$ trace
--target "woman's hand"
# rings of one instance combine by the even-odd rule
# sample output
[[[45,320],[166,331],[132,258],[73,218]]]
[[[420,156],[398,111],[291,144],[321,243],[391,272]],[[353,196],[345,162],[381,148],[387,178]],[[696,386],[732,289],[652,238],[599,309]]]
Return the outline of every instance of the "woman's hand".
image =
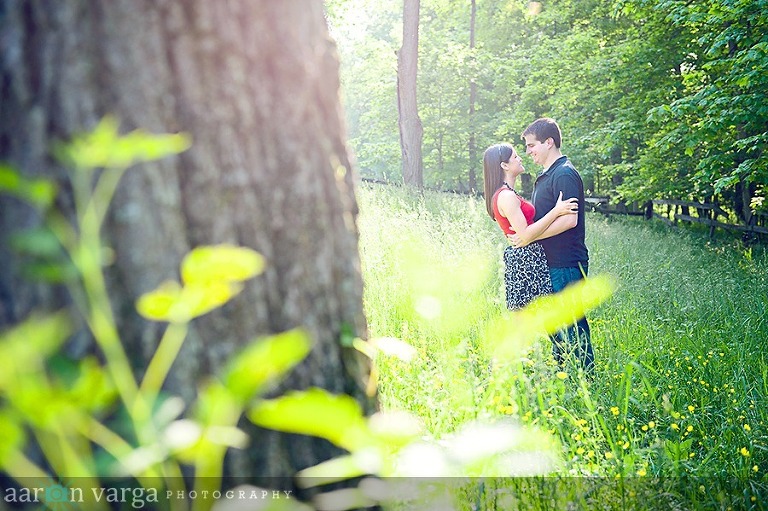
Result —
[[[556,213],[557,217],[569,214],[578,214],[578,199],[575,197],[564,200],[562,198],[562,190],[559,194],[557,201],[553,209]]]
[[[516,248],[521,248],[527,246],[530,242],[526,241],[521,238],[519,234],[515,233],[516,234],[507,234],[506,236],[511,245]]]

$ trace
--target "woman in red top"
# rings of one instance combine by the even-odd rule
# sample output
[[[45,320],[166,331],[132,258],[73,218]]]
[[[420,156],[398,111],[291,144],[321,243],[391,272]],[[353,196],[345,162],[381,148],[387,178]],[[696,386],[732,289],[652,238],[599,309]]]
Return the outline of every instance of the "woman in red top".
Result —
[[[578,208],[577,197],[563,200],[561,192],[555,207],[537,222],[533,222],[535,211],[534,206],[517,193],[514,188],[517,177],[524,172],[521,159],[511,144],[502,143],[490,146],[484,153],[484,194],[488,213],[498,224],[506,236],[512,233],[524,233],[526,239],[534,239],[543,232],[559,217],[564,215],[577,214]],[[537,241],[524,247],[507,246],[504,252],[506,301],[508,309],[518,309],[523,307],[537,296],[553,292],[546,257],[542,247]]]

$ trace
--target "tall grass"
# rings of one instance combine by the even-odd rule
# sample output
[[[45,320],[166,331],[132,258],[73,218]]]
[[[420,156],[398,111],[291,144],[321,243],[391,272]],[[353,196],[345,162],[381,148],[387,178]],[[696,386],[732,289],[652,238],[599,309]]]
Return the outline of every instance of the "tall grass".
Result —
[[[588,476],[600,481],[628,480],[647,489],[661,488],[671,501],[692,509],[760,508],[768,497],[767,419],[768,369],[765,350],[768,337],[768,260],[764,246],[747,249],[726,240],[709,241],[704,237],[636,219],[587,215],[587,241],[590,251],[590,275],[611,274],[619,285],[610,300],[589,314],[596,354],[597,377],[588,383],[572,367],[561,371],[551,360],[549,339],[544,339],[504,364],[495,363],[485,349],[484,324],[505,314],[500,260],[505,241],[478,198],[428,192],[420,196],[403,189],[368,185],[359,189],[361,246],[366,312],[372,337],[395,336],[417,347],[418,356],[410,364],[388,359],[378,359],[380,400],[385,409],[403,409],[418,415],[429,435],[439,438],[451,433],[459,424],[474,419],[509,419],[547,431],[557,446],[560,462],[554,474],[561,477]],[[487,489],[473,502],[474,508],[503,509],[499,495],[511,495],[497,488],[489,494]],[[667,499],[644,502],[651,507]]]

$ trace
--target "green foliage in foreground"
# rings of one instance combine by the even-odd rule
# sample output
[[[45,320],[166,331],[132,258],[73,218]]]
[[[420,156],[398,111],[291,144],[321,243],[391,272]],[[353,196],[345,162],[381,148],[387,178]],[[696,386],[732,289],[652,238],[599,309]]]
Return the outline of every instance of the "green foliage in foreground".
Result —
[[[544,338],[505,361],[494,358],[481,334],[493,322],[509,314],[504,309],[501,270],[504,241],[479,199],[431,192],[418,197],[403,189],[368,185],[359,191],[361,244],[366,311],[373,336],[395,336],[413,345],[418,352],[408,365],[393,359],[378,359],[381,406],[413,412],[433,437],[444,437],[467,420],[508,418],[550,433],[560,457],[555,479],[494,481],[460,490],[466,503],[484,509],[538,509],[565,508],[566,502],[586,510],[603,501],[610,508],[756,509],[767,498],[768,468],[768,371],[764,343],[768,335],[768,258],[763,247],[744,250],[741,246],[707,242],[703,236],[673,232],[638,219],[609,218],[587,215],[591,277],[611,275],[618,284],[613,297],[589,314],[597,360],[597,378],[589,384],[572,368],[561,371],[551,363],[549,340]],[[424,282],[419,284],[401,254],[415,244],[422,253]]]
[[[3,502],[46,508],[81,504],[89,509],[107,509],[112,505],[129,503],[134,508],[186,510],[232,509],[234,494],[271,494],[269,490],[247,485],[227,489],[222,477],[226,451],[246,447],[251,439],[237,426],[243,415],[260,427],[323,438],[349,453],[288,474],[299,488],[313,490],[302,497],[318,509],[353,509],[389,501],[403,492],[396,481],[364,476],[455,477],[511,474],[542,475],[550,472],[556,460],[549,435],[538,429],[502,421],[475,421],[468,417],[454,428],[452,437],[429,437],[412,415],[396,410],[365,417],[357,400],[312,387],[267,400],[260,397],[272,384],[290,372],[312,350],[312,340],[300,329],[257,338],[233,357],[223,374],[202,376],[197,383],[197,397],[190,407],[163,385],[184,342],[190,322],[236,298],[248,280],[258,276],[269,262],[250,248],[226,245],[196,247],[180,261],[180,282],[168,280],[138,299],[135,307],[144,318],[165,324],[164,332],[142,376],[138,379],[129,366],[127,348],[116,326],[103,269],[109,262],[100,235],[112,196],[124,172],[135,163],[172,155],[189,147],[184,135],[150,135],[140,131],[120,136],[116,121],[106,118],[93,131],[56,147],[56,155],[72,169],[69,175],[74,197],[74,219],[70,219],[53,204],[57,186],[47,179],[31,180],[9,166],[0,166],[0,192],[24,200],[36,208],[43,226],[14,234],[14,249],[34,257],[25,273],[47,285],[65,284],[74,304],[55,314],[41,311],[0,335],[0,360],[7,362],[0,371],[0,469],[18,484],[0,497]],[[501,356],[519,352],[541,333],[551,332],[574,319],[567,313],[592,308],[612,294],[611,282],[598,278],[548,298],[553,313],[525,309],[512,321],[491,322],[481,337],[495,341],[488,346]],[[440,274],[418,270],[419,252],[399,257],[412,287],[402,312],[440,321],[436,331],[449,337],[463,329],[466,306],[445,293]],[[368,341],[357,338],[351,344],[374,360],[381,354],[404,360],[412,359],[415,348],[394,338],[379,338]],[[88,327],[97,355],[75,360],[62,351],[79,318]],[[306,511],[310,504],[289,497],[290,492],[258,509]],[[452,289],[470,297],[477,289],[477,279],[454,280]],[[323,492],[314,487],[345,481],[345,488]],[[420,505],[434,504],[433,495],[415,493]],[[377,382],[375,366],[370,391]]]

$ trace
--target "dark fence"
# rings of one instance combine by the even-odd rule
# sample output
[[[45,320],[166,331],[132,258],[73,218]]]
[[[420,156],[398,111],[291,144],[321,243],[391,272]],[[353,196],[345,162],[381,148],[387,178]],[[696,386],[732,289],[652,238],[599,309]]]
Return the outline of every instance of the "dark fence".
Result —
[[[670,226],[677,226],[679,222],[697,223],[709,226],[709,236],[713,236],[716,228],[742,232],[745,240],[750,237],[768,234],[766,223],[768,215],[758,212],[752,212],[749,221],[740,224],[728,222],[737,215],[727,212],[717,203],[698,202],[666,199],[652,200],[640,205],[636,204],[611,204],[609,197],[590,197],[584,199],[592,210],[607,215],[617,214],[642,216],[647,219],[657,219]]]

